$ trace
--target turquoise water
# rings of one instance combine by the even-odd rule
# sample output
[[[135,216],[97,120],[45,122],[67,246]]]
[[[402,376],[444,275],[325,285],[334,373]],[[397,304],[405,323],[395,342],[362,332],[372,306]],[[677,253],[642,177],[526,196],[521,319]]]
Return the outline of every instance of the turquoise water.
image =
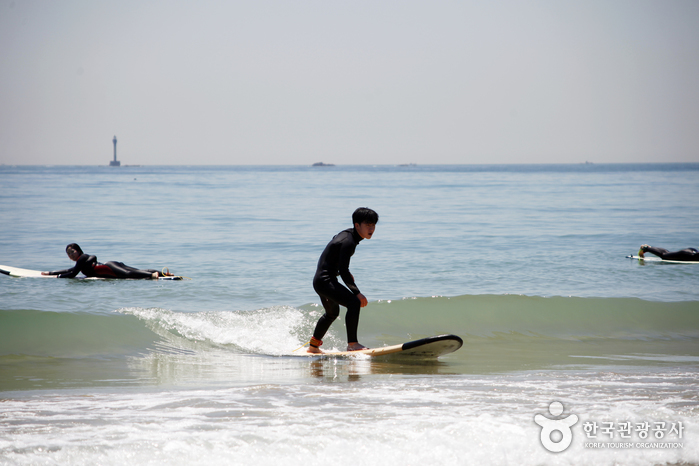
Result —
[[[429,460],[452,464],[645,464],[699,462],[699,349],[699,264],[644,263],[625,258],[645,243],[673,250],[699,246],[699,221],[692,206],[699,197],[699,164],[637,165],[585,165],[526,166],[148,167],[0,167],[0,264],[40,270],[68,268],[65,245],[75,241],[101,261],[116,260],[141,268],[166,268],[192,279],[185,282],[0,278],[0,464],[178,464],[307,463],[309,458],[341,464],[413,464]],[[433,363],[377,362],[360,358],[344,360],[309,360],[285,356],[307,340],[321,310],[310,284],[320,252],[333,235],[351,225],[350,214],[359,205],[374,208],[381,217],[373,238],[360,244],[350,266],[358,285],[370,302],[360,318],[359,341],[374,347],[441,333],[455,333],[464,339],[464,348]],[[534,415],[545,414],[554,400],[579,417],[569,449],[556,455],[543,448]],[[650,446],[635,431],[623,449],[619,430],[614,437],[598,435],[593,448],[582,423],[624,422],[665,422],[664,447]],[[328,347],[345,345],[343,323],[338,319],[325,340]],[[323,430],[323,440],[306,434],[317,427]],[[683,423],[682,435],[669,431],[672,424]]]

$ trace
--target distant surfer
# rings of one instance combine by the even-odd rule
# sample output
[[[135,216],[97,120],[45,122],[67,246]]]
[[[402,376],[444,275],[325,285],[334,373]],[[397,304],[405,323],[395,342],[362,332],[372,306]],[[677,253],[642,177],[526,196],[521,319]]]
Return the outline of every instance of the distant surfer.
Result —
[[[42,272],[42,275],[58,275],[58,278],[73,278],[82,272],[87,277],[119,279],[156,279],[162,276],[173,276],[168,272],[160,272],[156,270],[148,269],[142,270],[128,266],[121,262],[111,261],[104,264],[98,263],[96,256],[83,253],[82,249],[75,243],[71,243],[66,248],[66,252],[69,258],[77,263],[71,268],[63,270],[47,272]]]
[[[357,333],[360,312],[360,308],[366,306],[368,302],[366,297],[360,292],[349,269],[350,260],[355,251],[356,247],[362,239],[370,239],[375,231],[375,227],[379,217],[377,213],[371,209],[362,207],[355,210],[352,216],[354,227],[340,232],[327,244],[319,259],[313,282],[314,289],[320,297],[325,313],[318,321],[311,339],[308,353],[321,353],[322,339],[335,319],[339,316],[339,306],[346,307],[347,351],[355,351],[367,348],[358,342]],[[342,277],[346,287],[339,283],[337,276]]]
[[[639,257],[644,258],[644,253],[648,252],[657,256],[664,260],[680,261],[699,262],[699,251],[695,248],[687,248],[677,251],[671,252],[664,248],[654,247],[645,244],[641,246],[639,253]]]

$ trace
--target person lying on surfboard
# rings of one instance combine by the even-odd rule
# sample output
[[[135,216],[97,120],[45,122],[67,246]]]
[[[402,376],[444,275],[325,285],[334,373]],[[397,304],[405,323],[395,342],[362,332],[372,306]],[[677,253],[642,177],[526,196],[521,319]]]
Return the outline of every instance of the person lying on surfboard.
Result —
[[[327,244],[319,259],[313,282],[314,289],[320,297],[325,313],[317,323],[307,351],[311,353],[321,353],[322,339],[335,319],[339,316],[339,306],[346,307],[347,351],[367,349],[358,342],[357,329],[359,320],[360,308],[366,306],[368,302],[366,297],[360,292],[349,269],[350,260],[355,251],[356,247],[362,239],[370,239],[375,231],[375,227],[379,217],[377,213],[369,208],[362,207],[355,210],[352,216],[354,227],[340,232]],[[347,287],[341,285],[338,280],[338,274],[342,279]]]
[[[121,262],[111,261],[104,264],[98,263],[96,256],[83,253],[82,249],[75,243],[71,243],[66,248],[66,252],[69,258],[77,263],[71,268],[63,270],[47,272],[42,272],[42,275],[58,275],[58,278],[73,278],[82,272],[87,277],[92,277],[118,279],[156,279],[163,276],[172,276],[173,274],[150,269],[143,270],[134,268],[126,265]]]
[[[643,258],[646,251],[657,256],[664,260],[698,262],[699,260],[699,251],[695,248],[686,248],[675,252],[671,252],[664,248],[654,247],[645,244],[640,247],[639,253],[639,257]]]

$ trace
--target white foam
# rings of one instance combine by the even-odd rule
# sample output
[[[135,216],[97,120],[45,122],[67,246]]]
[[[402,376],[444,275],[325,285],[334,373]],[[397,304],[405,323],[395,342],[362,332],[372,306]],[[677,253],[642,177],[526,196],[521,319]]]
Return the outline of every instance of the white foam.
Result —
[[[213,390],[167,391],[34,396],[29,404],[22,400],[6,400],[3,404],[4,421],[0,427],[0,453],[9,464],[169,464],[174,465],[261,464],[305,465],[310,461],[339,465],[366,464],[403,465],[439,462],[446,465],[555,464],[642,464],[696,462],[699,458],[699,424],[696,414],[676,409],[661,396],[643,392],[653,384],[638,386],[636,392],[626,391],[628,399],[588,400],[585,388],[581,393],[569,380],[547,381],[544,373],[515,377],[401,377],[372,380],[370,375],[350,382],[340,379],[340,383],[268,384]],[[683,440],[669,437],[664,441],[683,443],[683,448],[644,448],[636,438],[632,448],[587,448],[582,422],[589,419],[684,422]],[[555,398],[562,401],[566,414],[575,413],[581,418],[573,429],[573,444],[565,451],[554,455],[543,448],[539,438],[541,430],[533,421],[535,414],[545,414],[549,402]],[[348,367],[335,361],[325,364],[327,372]]]
[[[147,309],[137,308],[120,309],[119,312],[135,315],[146,322],[153,330],[159,333],[168,332],[194,342],[207,342],[217,345],[233,345],[245,352],[274,355],[287,354],[299,346],[298,332],[307,314],[300,310],[286,305],[252,311],[217,311],[190,313],[178,312],[156,308]]]

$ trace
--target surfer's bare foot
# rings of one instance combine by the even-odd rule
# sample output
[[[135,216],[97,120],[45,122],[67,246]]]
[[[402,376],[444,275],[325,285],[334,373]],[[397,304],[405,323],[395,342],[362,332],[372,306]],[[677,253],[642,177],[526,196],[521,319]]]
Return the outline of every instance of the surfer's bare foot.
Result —
[[[349,343],[347,347],[347,351],[357,351],[366,349],[370,349],[366,347],[357,342],[352,342],[354,343]]]
[[[322,354],[323,352],[321,349],[313,346],[309,346],[307,350],[308,353],[318,354]]]

